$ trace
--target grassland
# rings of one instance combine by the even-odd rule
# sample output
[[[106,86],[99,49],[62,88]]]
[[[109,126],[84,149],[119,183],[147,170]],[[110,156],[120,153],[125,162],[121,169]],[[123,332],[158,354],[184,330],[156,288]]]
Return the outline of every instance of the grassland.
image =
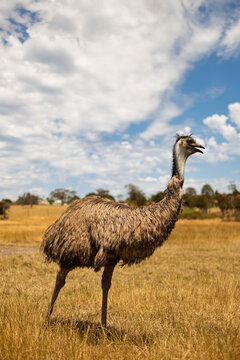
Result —
[[[43,234],[47,227],[58,218],[63,211],[67,207],[63,206],[42,206],[40,205],[31,207],[29,206],[22,206],[14,205],[16,206],[11,206],[8,220],[0,221],[0,244],[29,244],[39,244],[41,240]]]
[[[0,272],[1,276],[0,291],[0,359],[74,359],[93,360],[104,359],[148,359],[235,360],[240,360],[240,223],[222,222],[218,219],[210,220],[180,220],[173,233],[163,247],[157,250],[151,258],[138,265],[122,268],[118,266],[114,272],[112,286],[109,297],[108,332],[104,331],[99,324],[101,300],[100,274],[87,269],[78,269],[71,272],[56,304],[51,322],[47,325],[44,321],[47,307],[54,284],[57,268],[56,264],[45,264],[38,250],[41,237],[45,229],[63,211],[63,207],[45,206],[36,206],[32,208],[13,206],[8,220],[0,221]]]

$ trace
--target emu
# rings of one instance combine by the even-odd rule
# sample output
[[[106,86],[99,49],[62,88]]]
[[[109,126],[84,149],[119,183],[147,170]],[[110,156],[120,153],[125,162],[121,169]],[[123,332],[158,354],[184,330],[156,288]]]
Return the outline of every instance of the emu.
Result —
[[[173,149],[172,177],[168,183],[164,198],[160,202],[146,206],[133,207],[96,196],[90,196],[74,202],[65,210],[58,220],[47,229],[44,235],[41,247],[48,261],[53,261],[59,264],[60,269],[57,274],[55,286],[47,316],[49,320],[55,302],[61,289],[64,285],[67,274],[76,267],[85,267],[92,268],[97,271],[104,267],[102,278],[102,302],[101,323],[104,328],[107,323],[107,307],[108,293],[111,286],[112,274],[117,263],[122,259],[123,265],[138,263],[152,255],[155,249],[163,244],[175,226],[181,206],[183,193],[182,189],[183,185],[185,164],[188,157],[197,152],[203,153],[200,148],[205,149],[191,136],[177,136]]]

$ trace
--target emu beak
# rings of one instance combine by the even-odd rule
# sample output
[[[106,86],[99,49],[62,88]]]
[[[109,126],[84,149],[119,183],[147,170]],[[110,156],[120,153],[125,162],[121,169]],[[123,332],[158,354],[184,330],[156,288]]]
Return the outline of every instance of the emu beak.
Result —
[[[202,151],[198,148],[205,149],[205,146],[204,148],[201,144],[195,143],[191,146],[193,147],[195,152],[199,152],[203,154],[203,151]]]

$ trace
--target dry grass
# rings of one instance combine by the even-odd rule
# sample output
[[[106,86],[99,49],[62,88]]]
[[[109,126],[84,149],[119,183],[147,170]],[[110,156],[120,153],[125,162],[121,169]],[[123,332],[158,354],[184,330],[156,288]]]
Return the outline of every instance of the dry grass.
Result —
[[[19,228],[29,225],[31,229],[27,234],[27,244],[19,237],[18,243],[14,244],[15,239],[1,237],[1,243],[12,243],[12,249],[26,246],[26,252],[22,251],[18,256],[0,256],[1,290],[0,305],[0,359],[82,359],[86,360],[111,359],[158,359],[221,360],[240,359],[240,310],[239,306],[240,292],[240,223],[224,223],[219,220],[189,221],[179,221],[170,239],[148,260],[132,267],[116,268],[109,299],[109,332],[104,332],[99,325],[101,301],[100,274],[87,269],[78,269],[70,273],[65,286],[60,295],[55,307],[51,323],[46,326],[44,319],[54,283],[57,268],[55,264],[46,265],[38,251],[27,255],[27,246],[36,246],[41,232],[58,216],[49,208],[49,216],[41,214],[46,208],[31,210],[37,212],[32,216],[21,216],[19,209],[13,209],[9,222],[13,221],[15,225],[20,221]],[[36,234],[31,243],[30,234]],[[52,210],[62,212],[61,207]],[[34,230],[34,224],[39,226]]]
[[[33,242],[38,243],[40,242],[43,234],[47,227],[57,219],[66,208],[66,206],[57,206],[35,205],[34,207],[14,205],[10,207],[9,219],[7,220],[0,221],[0,244],[33,243]]]

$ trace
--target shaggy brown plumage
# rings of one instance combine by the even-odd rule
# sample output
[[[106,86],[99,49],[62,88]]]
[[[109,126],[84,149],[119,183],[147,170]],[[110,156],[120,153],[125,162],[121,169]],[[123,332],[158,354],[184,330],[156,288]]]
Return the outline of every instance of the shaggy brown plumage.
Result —
[[[162,245],[174,227],[181,207],[183,178],[185,162],[188,156],[196,152],[202,152],[195,147],[202,147],[190,136],[178,136],[173,151],[173,166],[172,177],[169,181],[164,199],[158,203],[147,206],[133,207],[95,196],[90,196],[72,203],[55,223],[48,228],[44,236],[41,247],[48,261],[56,261],[60,266],[49,312],[50,317],[55,301],[62,286],[64,286],[67,273],[75,267],[90,267],[98,271],[101,267],[105,267],[102,282],[103,291],[102,324],[106,326],[107,293],[111,285],[111,279],[114,268],[118,261],[122,260],[123,264],[131,264],[139,262],[152,254],[156,248]]]
[[[165,198],[159,203],[150,206],[132,207],[95,196],[90,196],[72,203],[55,223],[49,227],[44,236],[42,246],[43,250],[46,255],[48,260],[57,262],[62,267],[93,267],[96,271],[106,264],[114,257],[123,261],[123,264],[129,264],[139,262],[152,254],[155,249],[162,244],[175,225],[181,204],[182,196],[182,183],[177,177],[173,177],[169,182]]]

